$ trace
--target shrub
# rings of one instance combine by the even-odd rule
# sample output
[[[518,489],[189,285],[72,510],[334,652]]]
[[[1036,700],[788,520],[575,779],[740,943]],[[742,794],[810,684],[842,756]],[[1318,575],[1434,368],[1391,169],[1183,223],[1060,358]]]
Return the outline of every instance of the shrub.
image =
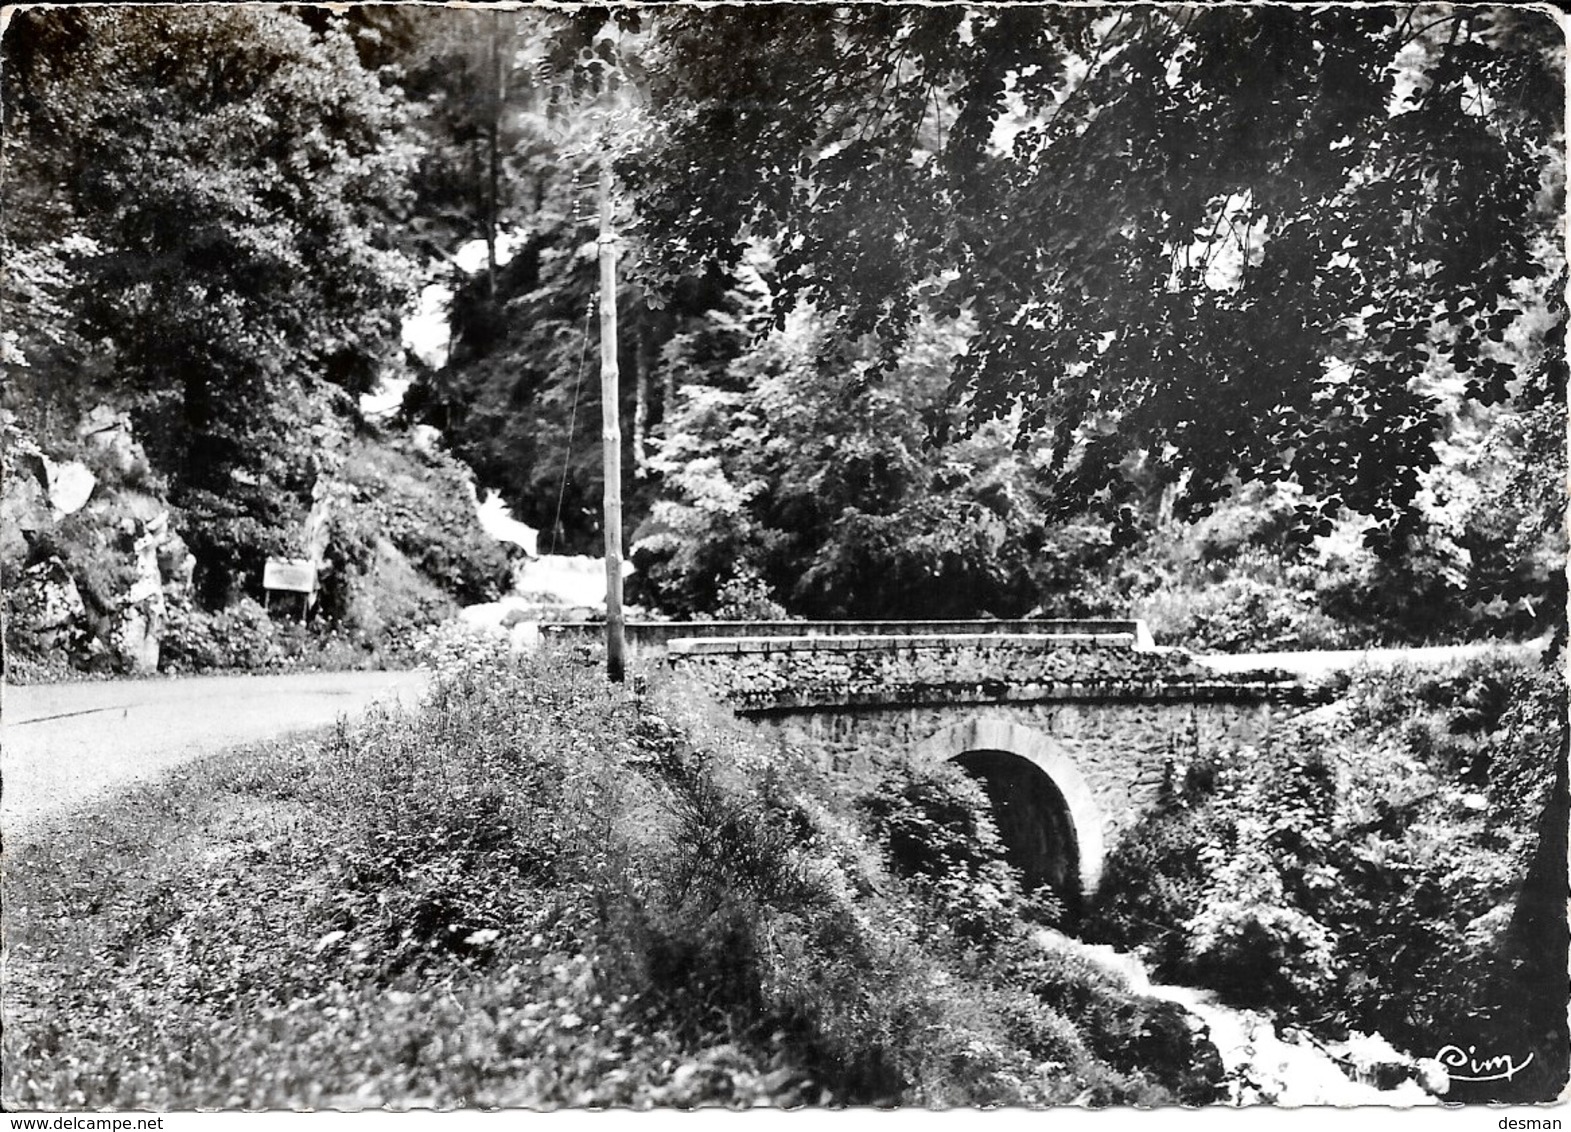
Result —
[[[362,438],[355,443],[343,471],[350,504],[335,516],[335,542],[341,544],[339,554],[349,562],[365,564],[378,538],[386,538],[420,573],[462,605],[495,600],[511,586],[512,567],[506,550],[480,527],[468,471],[458,461],[442,452],[417,448],[410,440],[389,438],[373,441]]]
[[[1026,907],[1017,872],[1005,861],[1004,847],[992,819],[989,802],[980,785],[951,763],[915,766],[902,760],[892,765],[870,789],[858,795],[853,804],[868,818],[873,836],[884,846],[894,870],[911,881],[960,937],[989,950],[1014,935],[1017,919]]]
[[[1056,1015],[1072,1020],[1076,1040],[1084,1045],[1087,1055],[1115,1067],[1121,1073],[1143,1075],[1182,1104],[1208,1105],[1219,1098],[1224,1073],[1220,1055],[1208,1040],[1198,1037],[1184,1011],[1173,1003],[1132,994],[1125,982],[1100,966],[1087,960],[1073,941],[1044,943],[1009,957],[1016,978]]]
[[[1334,976],[1334,938],[1328,929],[1288,898],[1282,876],[1258,841],[1251,841],[1244,850],[1213,872],[1212,884],[1199,909],[1182,926],[1187,939],[1186,967],[1206,985],[1226,989],[1233,1000],[1245,1006],[1285,1005],[1300,1013],[1317,1003]]]
[[[183,602],[170,602],[167,607],[160,651],[160,669],[172,672],[191,672],[233,668],[258,669],[280,664],[287,658],[273,621],[262,606],[248,598],[243,598],[230,608],[210,613]]]
[[[1243,573],[1218,582],[1166,584],[1134,602],[1135,615],[1147,621],[1155,637],[1193,649],[1224,652],[1258,650],[1336,648],[1348,647],[1357,637],[1319,610],[1313,593],[1278,582],[1265,581]]]
[[[260,604],[243,597],[229,608],[213,612],[204,611],[183,600],[168,600],[160,641],[159,670],[170,673],[287,668],[339,670],[366,666],[381,659],[365,636],[355,634],[340,623],[315,616],[303,623],[286,613],[274,617]]]
[[[1200,910],[1211,881],[1206,861],[1199,851],[1201,847],[1227,847],[1233,844],[1233,828],[1209,801],[1214,766],[1191,767],[1187,776],[1157,807],[1145,814],[1120,840],[1105,861],[1101,886],[1083,925],[1084,936],[1139,954],[1158,978],[1176,982],[1189,976],[1187,926]]]
[[[755,569],[743,566],[720,588],[712,616],[719,620],[755,621],[784,620],[789,618],[788,610],[774,599],[768,585]]]

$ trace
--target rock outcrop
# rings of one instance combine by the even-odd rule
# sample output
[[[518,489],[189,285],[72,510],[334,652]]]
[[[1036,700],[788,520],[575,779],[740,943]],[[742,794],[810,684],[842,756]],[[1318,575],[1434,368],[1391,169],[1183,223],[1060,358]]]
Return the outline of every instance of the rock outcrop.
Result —
[[[39,655],[54,653],[62,655],[77,651],[84,642],[86,609],[80,592],[69,570],[59,557],[51,556],[24,569],[12,589],[10,598],[11,632],[24,647]]]
[[[76,513],[89,501],[98,480],[87,466],[78,461],[56,462],[40,454],[36,458],[41,478],[50,507],[57,518]]]
[[[75,449],[67,442],[64,457],[48,454],[8,416],[4,423],[6,438],[5,481],[0,490],[0,515],[5,531],[0,549],[7,571],[9,638],[18,655],[86,668],[104,668],[133,674],[156,671],[168,602],[188,597],[195,563],[188,547],[172,528],[168,505],[149,489],[147,456],[133,435],[127,414],[102,405],[89,412],[75,430]]]

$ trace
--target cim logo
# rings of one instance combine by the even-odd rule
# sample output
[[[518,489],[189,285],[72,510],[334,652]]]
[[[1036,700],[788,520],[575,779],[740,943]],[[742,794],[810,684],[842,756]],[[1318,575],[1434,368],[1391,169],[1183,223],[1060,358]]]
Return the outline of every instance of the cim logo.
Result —
[[[1436,1057],[1453,1081],[1484,1082],[1511,1079],[1534,1059],[1531,1052],[1520,1064],[1507,1054],[1477,1057],[1477,1046],[1469,1046],[1465,1053],[1459,1046],[1449,1045],[1440,1050]],[[1524,1125],[1512,1125],[1511,1127],[1527,1127]],[[1503,1121],[1501,1127],[1508,1127]]]

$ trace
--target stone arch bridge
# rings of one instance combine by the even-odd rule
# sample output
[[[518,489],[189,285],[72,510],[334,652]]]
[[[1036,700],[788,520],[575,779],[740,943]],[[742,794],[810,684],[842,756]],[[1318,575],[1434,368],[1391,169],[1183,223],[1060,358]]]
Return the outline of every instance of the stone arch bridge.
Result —
[[[630,652],[646,664],[659,660],[698,681],[744,717],[784,738],[807,741],[843,772],[867,772],[874,751],[895,752],[916,761],[954,761],[982,782],[1010,857],[1030,884],[1049,883],[1075,907],[1098,887],[1106,852],[1155,800],[1165,778],[1200,754],[1258,747],[1276,720],[1303,711],[1313,692],[1279,673],[1219,675],[1180,650],[1156,647],[1139,621],[970,621],[966,622],[671,622],[628,625]]]

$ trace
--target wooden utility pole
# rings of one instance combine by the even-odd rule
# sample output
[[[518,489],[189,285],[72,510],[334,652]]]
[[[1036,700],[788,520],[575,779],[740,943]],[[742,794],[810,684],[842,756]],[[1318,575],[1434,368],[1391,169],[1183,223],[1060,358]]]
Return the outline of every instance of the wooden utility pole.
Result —
[[[488,148],[488,182],[484,228],[487,252],[487,297],[494,301],[496,297],[497,245],[500,214],[501,155],[501,125],[506,94],[506,73],[503,65],[501,13],[494,9],[490,13],[489,42],[489,112],[486,132]]]
[[[622,602],[622,536],[620,463],[619,379],[617,337],[616,253],[611,221],[612,177],[608,153],[601,161],[599,190],[600,198],[599,234],[601,387],[604,482],[604,520],[607,585],[607,675],[612,682],[623,681],[625,647]]]

